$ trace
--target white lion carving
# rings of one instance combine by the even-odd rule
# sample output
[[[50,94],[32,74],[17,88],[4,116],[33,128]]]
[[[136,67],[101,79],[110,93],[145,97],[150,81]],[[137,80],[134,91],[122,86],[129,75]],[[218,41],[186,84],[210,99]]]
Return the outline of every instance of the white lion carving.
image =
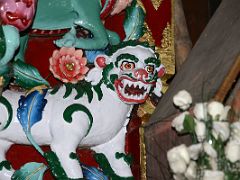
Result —
[[[129,120],[128,117],[132,109],[133,104],[143,103],[147,98],[150,92],[154,91],[157,95],[161,95],[161,81],[156,79],[162,74],[163,67],[152,49],[141,45],[133,45],[128,44],[112,51],[109,55],[98,56],[95,61],[95,67],[89,71],[86,80],[92,84],[92,87],[100,83],[102,95],[100,99],[98,94],[94,92],[91,102],[86,94],[76,100],[77,91],[73,91],[65,98],[66,90],[64,86],[62,87],[54,94],[47,93],[45,98],[47,102],[42,115],[42,120],[32,127],[31,131],[32,136],[39,145],[50,145],[52,151],[55,152],[64,170],[69,178],[74,179],[83,177],[82,170],[77,160],[70,158],[70,153],[75,153],[78,146],[89,147],[97,153],[103,153],[106,157],[115,173],[121,177],[132,177],[132,173],[130,167],[122,158],[116,159],[116,152],[124,153],[126,126]],[[0,111],[1,115],[0,120],[0,162],[5,161],[5,153],[12,144],[30,144],[17,117],[18,101],[23,94],[7,90],[3,93],[3,97],[9,101],[12,111],[12,119],[9,119],[9,109],[0,103]],[[13,171],[3,168],[0,172],[0,179],[6,180],[11,178]]]

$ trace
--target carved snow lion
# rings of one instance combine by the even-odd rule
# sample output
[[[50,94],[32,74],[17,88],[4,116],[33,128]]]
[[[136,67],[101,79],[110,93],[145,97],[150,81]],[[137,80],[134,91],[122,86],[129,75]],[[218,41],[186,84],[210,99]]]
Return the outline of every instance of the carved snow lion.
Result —
[[[78,146],[89,147],[97,153],[104,154],[116,176],[125,178],[133,176],[130,167],[123,158],[117,158],[115,154],[124,153],[126,126],[129,120],[128,118],[134,104],[143,103],[147,98],[151,91],[160,96],[161,86],[161,82],[159,78],[163,73],[164,69],[156,55],[152,49],[141,44],[138,45],[133,42],[128,42],[110,49],[108,55],[98,56],[95,61],[95,67],[90,70],[86,78],[85,86],[90,84],[91,93],[81,93],[75,90],[79,88],[73,88],[69,91],[69,86],[63,86],[54,94],[43,91],[42,94],[46,93],[45,99],[40,97],[41,93],[34,92],[25,97],[20,93],[6,90],[1,98],[0,111],[0,162],[6,162],[5,153],[12,144],[30,144],[25,134],[31,132],[31,137],[39,145],[50,145],[51,149],[55,154],[68,178],[75,179],[83,177],[82,169],[77,160],[71,157],[75,153]],[[33,126],[26,121],[27,125],[19,122],[18,118],[26,119],[31,118],[30,111],[36,108],[32,105],[40,99],[43,100],[42,108],[45,106],[42,116],[38,116],[40,121]],[[14,171],[4,167],[0,171],[0,178],[5,180],[10,179]],[[27,114],[22,112],[28,108]],[[40,110],[37,109],[35,113]],[[33,116],[33,119],[37,117]]]

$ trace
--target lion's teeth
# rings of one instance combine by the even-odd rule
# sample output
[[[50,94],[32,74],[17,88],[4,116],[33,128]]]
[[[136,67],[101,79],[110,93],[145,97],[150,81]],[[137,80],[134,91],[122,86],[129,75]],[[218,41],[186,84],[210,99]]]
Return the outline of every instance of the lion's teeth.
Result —
[[[133,83],[134,88],[137,88],[138,84],[137,83]]]
[[[141,83],[139,83],[139,89],[143,89],[142,88],[144,85]]]
[[[141,99],[142,95],[138,94],[137,97],[138,100]]]
[[[150,91],[151,86],[148,86],[147,88],[147,92]]]
[[[126,80],[123,80],[124,87],[125,86],[128,84]]]
[[[126,81],[126,83],[130,88],[131,86],[131,82],[130,81]]]

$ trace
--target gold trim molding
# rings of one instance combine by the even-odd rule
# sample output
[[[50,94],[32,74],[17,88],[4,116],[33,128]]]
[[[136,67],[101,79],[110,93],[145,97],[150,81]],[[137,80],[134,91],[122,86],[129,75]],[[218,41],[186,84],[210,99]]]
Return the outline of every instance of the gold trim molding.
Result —
[[[156,52],[160,55],[160,58],[162,63],[165,67],[166,69],[166,73],[162,79],[163,87],[162,92],[164,93],[166,92],[168,87],[167,80],[175,74],[175,62],[174,31],[174,27],[175,23],[174,18],[174,7],[175,5],[174,0],[171,0],[171,5],[172,3],[171,10],[172,12],[171,23],[168,23],[163,32],[163,36],[162,40],[161,45],[160,47],[155,47]],[[140,152],[141,180],[147,180],[147,169],[146,165],[147,165],[145,140],[144,137],[144,125],[149,119],[151,115],[154,111],[155,110],[155,106],[154,106],[149,98],[144,104],[140,105],[138,109],[137,114],[141,119],[142,123],[142,125],[139,129],[140,143]],[[146,22],[145,22],[144,26],[145,26],[146,31],[142,38],[141,37],[140,41],[146,41],[152,46],[156,45],[155,44],[155,40],[154,40],[151,32]],[[157,10],[161,4],[162,0],[151,0],[155,9]],[[138,0],[138,4],[142,7],[142,1]]]

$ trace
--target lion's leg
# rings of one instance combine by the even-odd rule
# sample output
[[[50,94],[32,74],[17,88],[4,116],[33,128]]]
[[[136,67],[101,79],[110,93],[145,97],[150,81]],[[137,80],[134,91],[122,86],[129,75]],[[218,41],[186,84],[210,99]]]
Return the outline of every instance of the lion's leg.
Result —
[[[125,140],[126,128],[124,127],[113,139],[106,143],[92,148],[96,153],[99,153],[104,154],[110,164],[113,171],[117,176],[124,177],[132,177],[132,174],[129,163],[128,164],[127,158],[124,158],[125,148]]]
[[[74,179],[81,178],[83,177],[82,170],[79,163],[77,159],[73,158],[73,156],[76,152],[76,150],[79,144],[83,138],[84,138],[88,131],[89,126],[89,122],[88,118],[86,114],[81,112],[79,113],[75,113],[79,116],[76,119],[74,115],[71,123],[67,122],[57,122],[57,121],[54,123],[58,123],[52,129],[53,138],[52,142],[50,146],[51,146],[52,151],[54,151],[58,157],[61,164],[68,177],[69,178]],[[60,121],[65,121],[62,119],[60,119]]]
[[[5,155],[7,151],[10,147],[12,144],[9,142],[5,142],[7,141],[0,140],[0,179],[9,180],[10,180],[13,173],[14,172],[9,163],[6,159]]]

